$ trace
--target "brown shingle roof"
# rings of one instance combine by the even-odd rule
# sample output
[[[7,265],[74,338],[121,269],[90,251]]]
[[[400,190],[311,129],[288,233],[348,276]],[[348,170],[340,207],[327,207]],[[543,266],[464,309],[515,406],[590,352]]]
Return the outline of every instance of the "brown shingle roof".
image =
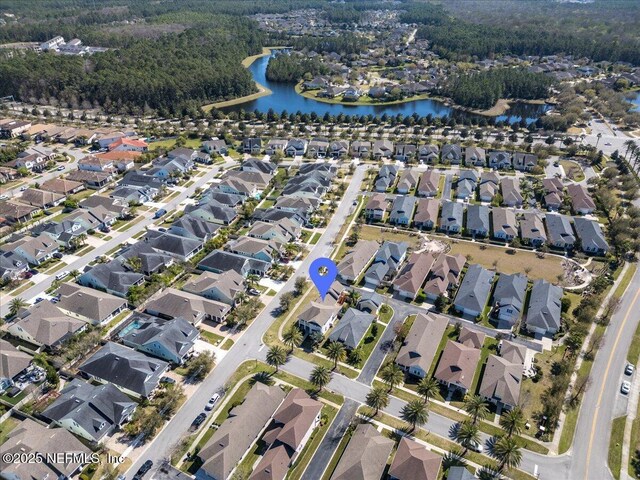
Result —
[[[372,424],[360,424],[356,428],[330,480],[380,480],[395,442],[379,433]]]
[[[462,387],[468,390],[471,386],[476,368],[480,358],[481,351],[456,342],[448,341],[442,354],[434,375],[439,380],[448,383],[452,383]]]
[[[439,344],[448,324],[447,318],[433,313],[421,314],[417,315],[411,328],[396,358],[396,363],[401,366],[407,368],[414,366],[420,367],[425,374],[429,371]]]
[[[404,437],[400,441],[393,461],[388,473],[390,477],[400,480],[437,480],[439,474],[442,461],[442,457],[430,451],[423,445],[414,440]]]
[[[503,358],[493,355],[489,355],[479,390],[480,395],[486,398],[497,400],[504,404],[514,407],[518,404],[522,379],[522,364],[516,363],[512,363]]]

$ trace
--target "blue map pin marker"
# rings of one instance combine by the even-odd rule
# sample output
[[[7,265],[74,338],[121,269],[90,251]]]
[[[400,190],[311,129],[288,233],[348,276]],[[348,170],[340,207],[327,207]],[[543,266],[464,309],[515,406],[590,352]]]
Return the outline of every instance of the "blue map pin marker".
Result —
[[[309,275],[320,294],[323,301],[337,275],[337,268],[334,262],[330,259],[325,257],[321,257],[312,262],[309,268]],[[323,274],[320,273],[322,269]]]

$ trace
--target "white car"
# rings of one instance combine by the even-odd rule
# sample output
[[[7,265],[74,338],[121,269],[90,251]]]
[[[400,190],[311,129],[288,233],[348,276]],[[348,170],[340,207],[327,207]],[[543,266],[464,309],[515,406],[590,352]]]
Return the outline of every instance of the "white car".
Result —
[[[59,273],[54,277],[58,280],[60,280],[66,277],[69,273],[68,271],[64,271]]]
[[[623,381],[620,389],[621,393],[625,394],[625,395],[629,393],[631,388],[631,383],[628,381]]]
[[[632,375],[634,372],[634,365],[630,363],[628,363],[625,368],[625,371],[624,371],[626,375]]]
[[[206,406],[205,405],[205,410],[208,411],[212,410],[215,405],[218,401],[220,397],[221,396],[217,393],[215,394],[214,394],[208,402]]]
[[[470,450],[471,450],[478,453],[482,453],[484,450],[484,446],[480,443],[473,440],[463,443],[463,447],[464,446]]]

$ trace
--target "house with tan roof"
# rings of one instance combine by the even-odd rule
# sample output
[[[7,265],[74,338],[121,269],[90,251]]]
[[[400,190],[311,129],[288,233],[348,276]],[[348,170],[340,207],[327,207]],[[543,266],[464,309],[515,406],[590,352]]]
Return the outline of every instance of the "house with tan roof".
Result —
[[[465,148],[465,166],[473,166],[486,167],[486,153],[484,149],[479,147],[471,146]]]
[[[72,336],[85,330],[88,324],[66,314],[49,300],[44,300],[27,308],[23,308],[18,314],[16,319],[9,324],[7,330],[11,335],[34,345],[55,349]]]
[[[53,255],[59,252],[59,244],[49,236],[45,234],[41,234],[36,237],[24,237],[12,245],[15,245],[11,249],[26,260],[31,265],[37,266],[53,258]]]
[[[0,201],[0,219],[3,219],[2,223],[6,223],[11,224],[29,221],[35,213],[40,211],[40,208],[16,202],[8,201]]]
[[[522,206],[523,202],[523,198],[521,193],[519,179],[512,177],[508,177],[501,180],[501,188],[503,200],[503,205],[511,207],[518,207]]]
[[[183,290],[187,292],[202,296],[208,299],[218,301],[233,306],[240,293],[245,292],[244,277],[234,270],[228,270],[221,273],[216,273],[207,271],[193,278],[183,285]]]
[[[596,207],[595,203],[585,186],[580,184],[571,184],[567,186],[567,193],[571,200],[573,213],[577,214],[586,215],[592,213]]]
[[[474,375],[480,359],[481,350],[456,342],[448,340],[437,366],[434,376],[439,382],[445,385],[450,389],[455,389],[459,390],[464,394],[471,388],[473,381]]]
[[[429,230],[434,228],[437,223],[440,206],[440,204],[438,200],[431,198],[420,198],[417,202],[416,210],[413,219],[413,223],[416,228]]]
[[[399,443],[392,463],[388,472],[390,480],[438,480],[441,468],[442,460],[441,456],[431,451],[424,445],[407,437],[402,437]]]
[[[463,326],[460,331],[457,342],[464,344],[465,346],[472,347],[477,349],[481,349],[484,343],[486,336],[485,334],[479,331],[471,329],[467,326]]]
[[[345,282],[353,282],[364,273],[379,248],[379,244],[374,240],[359,240],[340,262],[337,267],[338,271],[338,277]]]
[[[422,197],[435,197],[438,193],[440,178],[441,176],[439,172],[431,168],[430,168],[420,176],[420,180],[416,191],[416,195]]]
[[[430,312],[418,314],[401,347],[394,362],[401,367],[404,371],[416,377],[423,378],[426,376],[430,369],[440,342],[448,324],[447,318],[440,315]]]
[[[415,300],[419,293],[433,265],[435,259],[432,253],[428,252],[413,252],[408,261],[402,269],[396,279],[392,282],[394,291],[402,298],[410,300]]]
[[[309,305],[300,315],[296,321],[301,330],[308,335],[318,332],[324,335],[334,324],[340,310],[340,306],[336,304],[334,300],[327,296],[324,303],[319,299],[312,301]]]
[[[330,480],[380,480],[386,467],[388,458],[396,442],[381,434],[373,425],[367,423],[357,425],[332,475]]]
[[[522,380],[522,365],[518,363],[511,363],[504,358],[493,355],[489,355],[479,389],[479,394],[487,400],[504,409],[510,409],[518,405]]]
[[[459,279],[463,268],[466,262],[466,258],[461,254],[454,255],[440,254],[432,266],[431,271],[423,290],[429,300],[435,301],[441,295],[447,296],[452,289],[458,285]]]
[[[379,193],[371,196],[368,201],[365,207],[365,219],[372,221],[383,221],[385,214],[389,209],[390,202],[389,201],[384,193]]]
[[[229,411],[229,416],[214,433],[197,454],[202,461],[202,465],[195,475],[198,480],[227,480],[250,448],[257,440],[265,429],[267,424],[283,401],[286,394],[278,385],[270,386],[257,381],[247,394],[243,402]]]
[[[417,171],[410,169],[406,169],[401,174],[396,187],[398,193],[403,194],[408,194],[411,190],[415,189],[420,179],[420,177]]]
[[[53,178],[42,183],[39,189],[46,191],[66,196],[71,195],[80,191],[85,188],[83,183],[61,178]]]
[[[518,234],[518,223],[516,219],[515,212],[511,209],[499,207],[492,209],[492,223],[493,237],[501,240],[510,241],[514,239]]]
[[[547,242],[547,237],[542,217],[541,215],[535,212],[525,212],[520,220],[520,231],[523,242],[536,248],[539,247]]]
[[[57,291],[59,299],[56,305],[61,311],[70,316],[94,325],[104,325],[121,313],[127,309],[127,300],[95,289],[84,287],[75,283],[66,282],[61,284]]]
[[[527,346],[508,340],[502,340],[499,345],[498,351],[501,357],[511,363],[516,363],[522,365],[524,364],[526,359],[527,353]]]
[[[48,191],[33,188],[29,188],[23,192],[19,199],[19,202],[44,209],[55,207],[64,201],[65,197],[64,195]]]

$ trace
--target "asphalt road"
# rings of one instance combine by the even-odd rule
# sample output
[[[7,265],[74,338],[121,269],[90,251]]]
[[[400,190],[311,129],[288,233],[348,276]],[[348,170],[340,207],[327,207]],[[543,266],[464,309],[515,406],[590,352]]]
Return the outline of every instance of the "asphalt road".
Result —
[[[249,326],[239,340],[216,365],[213,371],[205,378],[200,386],[156,436],[146,447],[144,452],[132,465],[125,475],[127,479],[132,477],[145,460],[152,459],[155,465],[160,465],[162,460],[169,457],[173,448],[187,432],[194,418],[200,413],[213,393],[221,390],[240,364],[247,360],[266,355],[266,349],[262,343],[263,335],[271,324],[276,320],[275,311],[279,304],[280,296],[285,292],[292,291],[297,277],[306,277],[309,266],[312,261],[320,257],[328,257],[334,248],[333,243],[351,211],[354,202],[357,198],[367,165],[361,165],[356,168],[354,175],[335,213],[318,242],[308,254],[297,271]]]
[[[123,232],[112,231],[113,238],[102,245],[92,250],[75,261],[66,266],[64,270],[71,271],[76,270],[81,271],[90,263],[100,256],[105,254],[117,246],[123,244],[129,240],[139,232],[154,223],[153,215],[154,211],[141,213],[145,218],[141,221]],[[211,180],[219,171],[220,167],[228,168],[230,166],[235,164],[235,162],[230,161],[220,166],[213,168],[203,176],[198,178],[194,183],[169,202],[165,204],[164,208],[168,211],[175,209],[179,204],[193,194],[196,188],[203,187],[205,183]],[[55,278],[55,273],[41,281],[17,296],[28,301],[37,297],[50,287]],[[0,307],[0,316],[4,316],[8,313],[10,306],[10,300],[5,296]]]
[[[354,400],[346,399],[332,423],[303,474],[304,480],[320,480],[330,462],[332,457],[351,422],[354,418],[360,404]]]
[[[572,458],[571,478],[577,480],[603,480],[613,478],[607,466],[607,458],[612,420],[623,413],[627,398],[620,393],[620,386],[623,379],[627,353],[640,318],[640,271],[637,271],[628,288],[617,311],[612,317],[611,322],[606,331],[603,344],[597,353],[591,372],[591,383],[585,394],[580,412],[573,446],[570,453]]]

